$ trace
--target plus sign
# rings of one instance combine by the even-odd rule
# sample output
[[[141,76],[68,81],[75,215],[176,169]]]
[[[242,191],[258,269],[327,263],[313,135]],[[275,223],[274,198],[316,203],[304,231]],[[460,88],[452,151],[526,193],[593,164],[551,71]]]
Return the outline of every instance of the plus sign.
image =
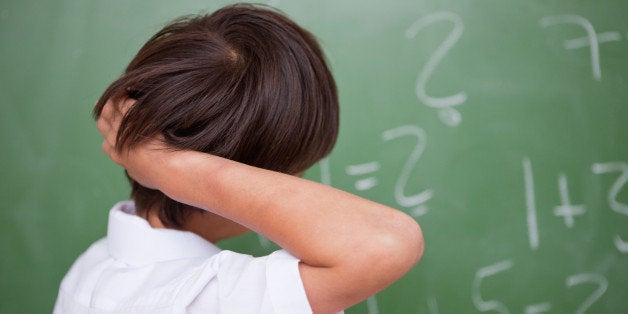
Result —
[[[554,214],[559,217],[563,216],[565,224],[568,228],[572,228],[574,224],[574,216],[579,215],[583,215],[586,211],[586,207],[583,205],[574,205],[570,204],[570,200],[568,192],[568,188],[567,179],[564,173],[560,173],[558,182],[561,202],[562,203],[554,208]]]

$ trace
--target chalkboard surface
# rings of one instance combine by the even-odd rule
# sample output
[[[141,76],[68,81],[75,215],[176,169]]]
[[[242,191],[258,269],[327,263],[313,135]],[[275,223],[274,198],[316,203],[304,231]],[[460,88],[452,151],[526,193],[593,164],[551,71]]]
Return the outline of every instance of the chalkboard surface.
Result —
[[[346,313],[628,313],[628,0],[543,0],[421,1],[277,0],[269,2],[312,31],[322,41],[340,89],[342,115],[340,140],[332,155],[311,169],[305,176],[403,210],[421,222],[427,242],[424,260],[402,280]],[[47,313],[52,309],[60,280],[76,257],[94,241],[105,235],[108,208],[129,193],[122,171],[100,153],[100,138],[89,115],[93,104],[108,83],[117,77],[143,42],[168,21],[183,14],[211,12],[230,1],[165,1],[4,0],[0,4],[0,137],[2,146],[0,193],[0,313]],[[256,234],[223,243],[223,247],[260,255],[277,248]]]

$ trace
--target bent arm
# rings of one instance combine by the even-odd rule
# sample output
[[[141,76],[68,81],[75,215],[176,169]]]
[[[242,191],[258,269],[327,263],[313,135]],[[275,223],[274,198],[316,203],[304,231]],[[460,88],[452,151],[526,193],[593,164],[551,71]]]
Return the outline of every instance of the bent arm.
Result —
[[[308,299],[315,313],[331,313],[344,309],[365,299],[381,290],[402,276],[418,262],[423,252],[423,240],[420,228],[414,220],[402,212],[319,183],[293,176],[253,167],[216,156],[190,151],[173,151],[167,149],[156,140],[120,154],[114,150],[115,139],[107,132],[114,132],[116,120],[99,122],[99,128],[106,138],[102,148],[112,159],[126,168],[129,173],[141,183],[160,190],[177,201],[207,210],[236,222],[269,238],[301,260],[300,271]]]
[[[260,233],[277,243],[302,261],[300,269],[306,292],[315,312],[325,313],[341,310],[370,296],[392,283],[408,271],[420,258],[423,248],[423,240],[419,227],[413,219],[399,211],[321,184],[296,177],[252,167],[225,159],[195,152],[174,152],[158,170],[165,175],[157,184],[160,190],[176,200],[214,212]]]

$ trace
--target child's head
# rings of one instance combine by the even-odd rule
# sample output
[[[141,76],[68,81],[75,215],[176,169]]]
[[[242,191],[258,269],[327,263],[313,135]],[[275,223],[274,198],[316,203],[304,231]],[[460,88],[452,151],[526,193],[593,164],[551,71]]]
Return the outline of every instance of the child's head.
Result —
[[[206,16],[187,17],[175,21],[154,35],[140,50],[121,77],[110,85],[98,101],[93,112],[98,117],[107,99],[135,98],[137,102],[123,119],[118,135],[118,147],[131,147],[157,135],[162,135],[168,145],[174,148],[200,151],[227,158],[254,166],[290,174],[302,172],[329,153],[335,144],[338,131],[338,104],[336,87],[321,50],[313,36],[286,17],[270,9],[247,5],[235,5],[226,7]],[[169,199],[159,191],[148,189],[131,180],[133,198],[141,215],[148,210],[156,210],[163,223],[171,227],[180,227],[189,211],[196,209]]]

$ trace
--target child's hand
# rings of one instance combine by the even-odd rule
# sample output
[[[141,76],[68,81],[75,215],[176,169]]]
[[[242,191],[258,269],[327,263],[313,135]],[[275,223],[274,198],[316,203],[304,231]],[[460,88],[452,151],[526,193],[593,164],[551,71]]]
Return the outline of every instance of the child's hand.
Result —
[[[121,99],[119,105],[115,106],[112,100],[108,100],[104,106],[100,116],[97,122],[97,128],[103,136],[102,149],[107,156],[113,161],[126,169],[129,175],[140,184],[148,188],[157,189],[157,183],[159,180],[159,166],[164,160],[166,153],[171,152],[161,140],[157,138],[151,139],[132,148],[121,148],[119,151],[116,146],[119,127],[123,118],[136,101],[129,98]]]

